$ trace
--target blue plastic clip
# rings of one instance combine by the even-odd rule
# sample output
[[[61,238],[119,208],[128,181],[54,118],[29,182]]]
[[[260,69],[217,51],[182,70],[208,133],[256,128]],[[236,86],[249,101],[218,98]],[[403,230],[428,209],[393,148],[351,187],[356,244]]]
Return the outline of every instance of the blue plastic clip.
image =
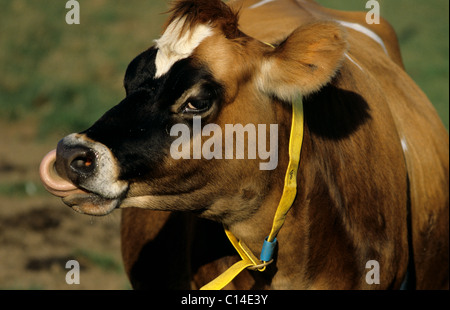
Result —
[[[266,262],[268,262],[273,259],[272,258],[275,247],[277,243],[277,239],[276,238],[271,242],[267,241],[268,237],[266,237],[262,248],[260,256],[260,260]]]

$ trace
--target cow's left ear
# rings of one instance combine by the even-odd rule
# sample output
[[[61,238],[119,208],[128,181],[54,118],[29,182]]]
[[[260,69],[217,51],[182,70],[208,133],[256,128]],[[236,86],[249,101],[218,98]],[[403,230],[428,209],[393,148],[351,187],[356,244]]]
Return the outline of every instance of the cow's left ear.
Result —
[[[293,101],[299,94],[306,95],[318,90],[332,79],[341,65],[347,48],[346,35],[345,30],[338,24],[331,22],[320,22],[299,27],[280,45],[266,54],[260,68],[259,75],[257,79],[260,90],[274,96],[286,101]]]

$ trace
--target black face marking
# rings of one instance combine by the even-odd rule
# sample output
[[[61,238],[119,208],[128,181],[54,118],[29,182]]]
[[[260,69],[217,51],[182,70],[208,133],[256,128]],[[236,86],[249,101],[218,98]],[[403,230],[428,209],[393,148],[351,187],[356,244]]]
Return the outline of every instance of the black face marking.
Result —
[[[136,58],[132,60],[127,69],[125,75],[124,82],[124,86],[127,94],[136,91],[136,87],[143,84],[147,79],[151,79],[155,76],[156,68],[154,64],[157,52],[153,47],[137,56]]]
[[[158,169],[165,156],[169,156],[170,144],[176,138],[169,135],[170,129],[174,124],[183,122],[190,126],[193,122],[187,122],[195,115],[200,115],[205,118],[205,123],[211,120],[218,113],[223,97],[223,87],[213,77],[206,66],[194,65],[194,61],[190,58],[184,59],[175,63],[169,72],[155,80],[155,61],[157,50],[152,48],[137,56],[129,65],[125,75],[124,82],[126,97],[117,105],[108,111],[91,127],[84,132],[90,139],[104,144],[110,149],[120,164],[120,179],[128,180],[137,179],[145,179],[151,174],[162,173]],[[193,87],[196,87],[196,93],[180,104],[180,97]]]

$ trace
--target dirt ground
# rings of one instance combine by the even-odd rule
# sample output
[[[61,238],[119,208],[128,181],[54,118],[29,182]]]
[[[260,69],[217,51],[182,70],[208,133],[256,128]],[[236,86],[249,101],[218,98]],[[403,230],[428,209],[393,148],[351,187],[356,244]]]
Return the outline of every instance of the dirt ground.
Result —
[[[120,211],[116,211],[106,217],[92,217],[79,214],[70,209],[59,199],[47,193],[39,182],[38,169],[41,158],[49,151],[56,146],[57,138],[44,141],[37,139],[35,122],[31,119],[18,122],[0,122],[0,289],[17,290],[42,289],[67,290],[94,289],[102,290],[131,288],[122,266],[120,247]],[[77,260],[80,265],[80,284],[66,284],[66,275],[72,268],[65,269],[68,260]]]

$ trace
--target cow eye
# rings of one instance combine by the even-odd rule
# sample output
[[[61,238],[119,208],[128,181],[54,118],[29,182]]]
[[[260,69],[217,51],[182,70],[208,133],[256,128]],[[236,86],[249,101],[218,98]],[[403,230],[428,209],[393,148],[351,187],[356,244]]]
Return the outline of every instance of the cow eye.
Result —
[[[199,113],[207,111],[211,106],[211,100],[207,99],[189,99],[186,103],[183,110],[183,113]]]

